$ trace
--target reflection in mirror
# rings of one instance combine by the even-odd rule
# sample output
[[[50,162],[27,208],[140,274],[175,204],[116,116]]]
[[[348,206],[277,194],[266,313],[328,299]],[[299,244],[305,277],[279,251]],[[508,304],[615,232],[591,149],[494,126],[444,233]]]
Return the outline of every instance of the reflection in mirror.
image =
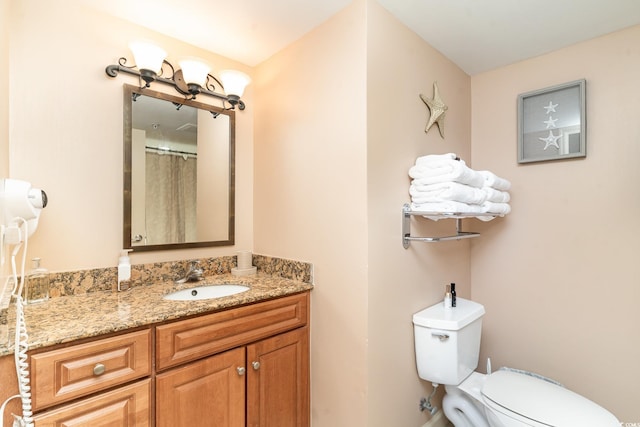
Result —
[[[154,91],[125,85],[124,98],[124,247],[139,251],[230,245],[234,245],[234,194],[235,112]]]

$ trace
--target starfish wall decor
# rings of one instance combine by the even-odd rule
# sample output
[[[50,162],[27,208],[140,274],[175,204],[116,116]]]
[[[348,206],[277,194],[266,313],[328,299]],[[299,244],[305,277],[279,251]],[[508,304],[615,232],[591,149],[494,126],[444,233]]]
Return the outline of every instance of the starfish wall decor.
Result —
[[[421,94],[419,95],[430,111],[430,117],[425,129],[426,134],[435,122],[437,125],[441,136],[444,140],[444,122],[445,114],[448,108],[442,100],[439,93],[437,82],[434,82],[433,86],[434,88],[434,93],[433,98],[428,98]]]
[[[557,141],[562,137],[562,129],[558,135],[554,135],[553,131],[556,127],[556,121],[559,119],[554,119],[550,114],[556,112],[556,108],[560,104],[554,104],[551,100],[548,105],[543,107],[545,110],[545,114],[549,115],[548,116],[548,120],[542,122],[547,125],[546,128],[552,130],[549,130],[549,135],[546,137],[539,137],[538,139],[543,142],[545,142],[544,150],[546,151],[550,146],[553,146],[560,151],[560,147]]]

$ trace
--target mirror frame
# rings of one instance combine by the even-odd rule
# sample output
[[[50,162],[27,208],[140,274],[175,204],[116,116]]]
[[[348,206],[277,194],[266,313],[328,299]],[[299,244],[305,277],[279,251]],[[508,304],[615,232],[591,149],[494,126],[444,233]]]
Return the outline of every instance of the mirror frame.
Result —
[[[123,249],[130,249],[134,252],[167,250],[220,246],[231,246],[235,244],[235,111],[214,106],[160,92],[125,84],[124,88],[123,109],[123,189]],[[199,109],[209,111],[213,114],[223,114],[229,116],[229,201],[228,224],[228,240],[160,244],[141,246],[132,245],[132,145],[132,131],[133,97],[135,93],[189,106]]]

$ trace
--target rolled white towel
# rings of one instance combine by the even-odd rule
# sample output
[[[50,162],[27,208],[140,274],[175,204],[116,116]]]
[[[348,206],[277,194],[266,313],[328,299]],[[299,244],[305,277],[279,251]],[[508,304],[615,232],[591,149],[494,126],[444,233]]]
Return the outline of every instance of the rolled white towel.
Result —
[[[508,203],[510,200],[510,194],[505,191],[496,190],[495,188],[491,187],[483,187],[482,190],[485,194],[486,198],[486,201],[500,203]]]
[[[511,187],[511,183],[506,179],[499,177],[493,173],[489,171],[477,171],[484,178],[484,182],[483,186],[490,187],[499,190],[504,191],[508,191]]]
[[[419,204],[424,203],[446,201],[454,201],[472,204],[481,204],[487,200],[487,192],[481,189],[467,185],[454,182],[443,182],[439,183],[425,185],[412,183],[409,189],[410,194],[413,202]]]
[[[442,159],[433,161],[426,165],[414,165],[409,170],[409,176],[415,180],[415,184],[420,185],[426,185],[445,182],[456,182],[480,188],[484,185],[485,181],[484,177],[479,173],[466,166],[465,162],[461,160]]]

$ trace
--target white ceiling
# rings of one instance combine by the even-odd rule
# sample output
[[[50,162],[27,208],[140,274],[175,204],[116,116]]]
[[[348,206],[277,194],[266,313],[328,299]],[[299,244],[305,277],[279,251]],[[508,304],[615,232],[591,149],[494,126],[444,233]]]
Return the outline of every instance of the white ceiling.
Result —
[[[640,23],[640,0],[376,0],[426,41],[471,75],[509,64]],[[252,66],[258,64],[300,37],[349,4],[350,0],[76,0],[83,4]]]
[[[640,1],[636,0],[377,0],[386,8],[430,44],[454,62],[468,74],[472,75],[526,59],[640,23]]]

